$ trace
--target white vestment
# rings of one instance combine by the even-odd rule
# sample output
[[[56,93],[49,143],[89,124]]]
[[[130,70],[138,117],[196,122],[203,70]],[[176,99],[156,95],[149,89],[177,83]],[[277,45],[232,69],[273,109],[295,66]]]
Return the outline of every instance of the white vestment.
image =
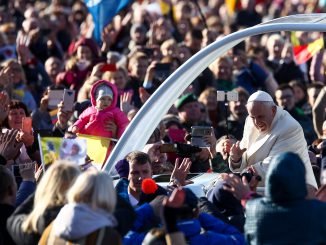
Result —
[[[269,132],[263,133],[259,132],[257,128],[255,127],[251,118],[247,116],[244,129],[243,137],[240,143],[241,149],[246,148],[247,149],[244,153],[241,160],[241,164],[239,168],[234,169],[230,163],[230,169],[234,172],[240,172],[252,165],[263,179],[260,183],[260,186],[264,186],[264,181],[267,170],[272,157],[280,153],[287,152],[293,152],[299,155],[305,165],[306,173],[306,183],[312,185],[317,189],[317,184],[313,172],[308,153],[307,145],[302,128],[298,122],[286,111],[279,107],[277,107],[277,111],[274,118]]]

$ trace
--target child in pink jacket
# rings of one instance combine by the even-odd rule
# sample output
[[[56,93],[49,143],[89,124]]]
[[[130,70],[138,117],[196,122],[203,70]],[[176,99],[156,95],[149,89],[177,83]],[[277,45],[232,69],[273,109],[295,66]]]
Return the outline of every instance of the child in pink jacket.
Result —
[[[78,120],[74,124],[72,128],[72,133],[77,133],[98,136],[112,138],[120,138],[123,133],[125,129],[128,125],[129,121],[125,114],[117,107],[116,108],[118,94],[116,86],[112,83],[105,80],[99,80],[92,86],[91,91],[91,100],[92,106],[88,108],[80,115]],[[113,132],[108,130],[106,126],[111,120],[117,127],[116,134],[113,134]]]

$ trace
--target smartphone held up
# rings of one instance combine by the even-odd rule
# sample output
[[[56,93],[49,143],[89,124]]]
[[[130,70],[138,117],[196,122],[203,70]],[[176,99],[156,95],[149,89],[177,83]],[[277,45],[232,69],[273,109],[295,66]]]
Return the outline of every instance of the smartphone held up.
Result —
[[[69,112],[73,111],[75,99],[75,92],[74,90],[64,89],[63,98],[63,111]]]
[[[32,132],[32,118],[30,117],[23,117],[22,120],[22,130],[23,132],[31,134]]]
[[[194,126],[192,127],[191,128],[191,145],[196,146],[201,148],[210,147],[210,144],[205,140],[205,136],[211,136],[213,132],[213,127],[205,126]]]

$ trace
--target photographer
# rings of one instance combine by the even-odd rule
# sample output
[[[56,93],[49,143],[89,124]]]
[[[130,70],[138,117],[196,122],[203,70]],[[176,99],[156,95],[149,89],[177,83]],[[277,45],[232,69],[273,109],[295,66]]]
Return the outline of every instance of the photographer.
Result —
[[[143,152],[147,153],[149,157],[151,164],[152,170],[154,175],[159,174],[171,173],[173,169],[173,165],[169,162],[167,160],[167,154],[163,152],[161,152],[161,148],[162,144],[158,141],[157,143],[145,145]]]

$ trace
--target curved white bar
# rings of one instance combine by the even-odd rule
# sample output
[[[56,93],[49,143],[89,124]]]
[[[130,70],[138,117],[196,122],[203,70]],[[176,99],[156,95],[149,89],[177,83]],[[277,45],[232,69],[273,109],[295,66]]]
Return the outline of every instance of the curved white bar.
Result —
[[[171,74],[142,107],[125,131],[112,152],[104,166],[104,170],[109,171],[116,162],[124,158],[126,154],[134,150],[141,150],[144,146],[154,130],[168,110],[182,93],[193,81],[198,75],[220,56],[246,38],[252,36],[269,32],[290,31],[317,31],[322,32],[326,31],[326,14],[311,14],[307,15],[297,15],[280,18],[246,29],[233,33],[216,41],[197,53],[181,66],[172,74]]]

